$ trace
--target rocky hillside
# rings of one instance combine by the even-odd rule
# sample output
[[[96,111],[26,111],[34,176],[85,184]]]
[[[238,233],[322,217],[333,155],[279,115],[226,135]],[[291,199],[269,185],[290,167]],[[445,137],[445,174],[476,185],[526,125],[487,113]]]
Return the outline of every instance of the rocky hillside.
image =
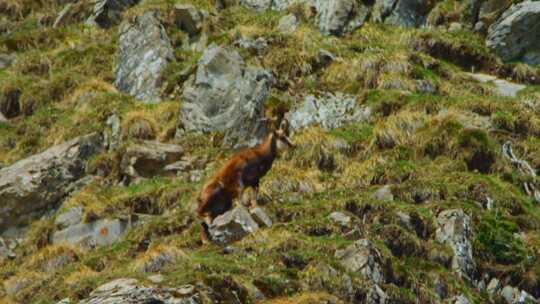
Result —
[[[540,159],[540,1],[491,0],[0,0],[0,303],[373,303],[537,303],[540,295],[540,183],[537,177]],[[199,237],[200,220],[195,213],[196,198],[202,186],[238,149],[259,143],[269,130],[264,118],[276,115],[288,119],[295,149],[284,151],[263,180],[256,210],[239,206],[215,220],[210,229],[214,242],[203,245]]]

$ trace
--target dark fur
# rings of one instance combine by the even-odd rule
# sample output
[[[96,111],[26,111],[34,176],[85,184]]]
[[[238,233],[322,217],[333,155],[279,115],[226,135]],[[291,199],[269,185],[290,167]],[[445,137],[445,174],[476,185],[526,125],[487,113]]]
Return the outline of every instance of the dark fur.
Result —
[[[243,192],[248,186],[258,191],[260,180],[270,170],[275,159],[278,153],[277,144],[278,140],[282,140],[289,145],[292,145],[286,136],[280,131],[270,133],[263,142],[255,147],[246,149],[233,156],[204,186],[199,196],[197,213],[200,218],[208,218],[212,221],[220,215],[225,213],[231,209],[233,205],[233,200],[241,198]],[[204,241],[208,239],[208,223],[203,223],[202,232],[206,235],[201,235]]]

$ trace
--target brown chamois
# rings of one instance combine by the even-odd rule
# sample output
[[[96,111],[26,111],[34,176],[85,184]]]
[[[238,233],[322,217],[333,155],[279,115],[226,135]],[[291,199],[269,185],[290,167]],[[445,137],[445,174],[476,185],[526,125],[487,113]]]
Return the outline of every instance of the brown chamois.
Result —
[[[270,170],[275,159],[278,155],[278,146],[284,144],[289,147],[294,147],[286,134],[287,121],[283,120],[278,129],[270,132],[262,143],[254,147],[243,150],[233,156],[203,187],[198,199],[197,215],[204,220],[201,229],[201,239],[203,243],[207,243],[209,239],[208,228],[215,218],[231,210],[235,199],[241,200],[243,193],[246,188],[251,187],[254,191],[253,195],[250,200],[251,206],[255,208],[258,194],[260,179]],[[270,119],[275,123],[276,119]]]

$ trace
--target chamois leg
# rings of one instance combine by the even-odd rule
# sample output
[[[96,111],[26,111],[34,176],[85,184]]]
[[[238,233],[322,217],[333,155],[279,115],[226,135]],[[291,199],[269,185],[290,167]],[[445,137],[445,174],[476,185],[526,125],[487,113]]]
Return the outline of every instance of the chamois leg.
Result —
[[[252,209],[258,207],[259,188],[259,186],[254,186],[253,189],[250,202],[250,206]]]
[[[245,187],[240,174],[239,175],[238,193],[237,200],[237,206],[239,207],[244,205],[243,199],[245,190]]]
[[[201,224],[201,228],[200,233],[201,240],[203,244],[209,244],[210,242],[210,237],[209,228],[212,223],[213,219],[212,220],[211,216],[206,216]]]

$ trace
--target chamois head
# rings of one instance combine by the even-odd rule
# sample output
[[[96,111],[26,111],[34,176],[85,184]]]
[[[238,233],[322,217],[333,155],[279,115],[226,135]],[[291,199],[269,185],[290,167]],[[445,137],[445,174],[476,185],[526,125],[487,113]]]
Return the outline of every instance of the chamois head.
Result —
[[[285,147],[288,148],[294,148],[295,146],[288,137],[289,133],[289,122],[284,118],[270,117],[272,118],[266,118],[262,120],[270,122],[270,132],[276,139],[278,147],[280,150]]]

